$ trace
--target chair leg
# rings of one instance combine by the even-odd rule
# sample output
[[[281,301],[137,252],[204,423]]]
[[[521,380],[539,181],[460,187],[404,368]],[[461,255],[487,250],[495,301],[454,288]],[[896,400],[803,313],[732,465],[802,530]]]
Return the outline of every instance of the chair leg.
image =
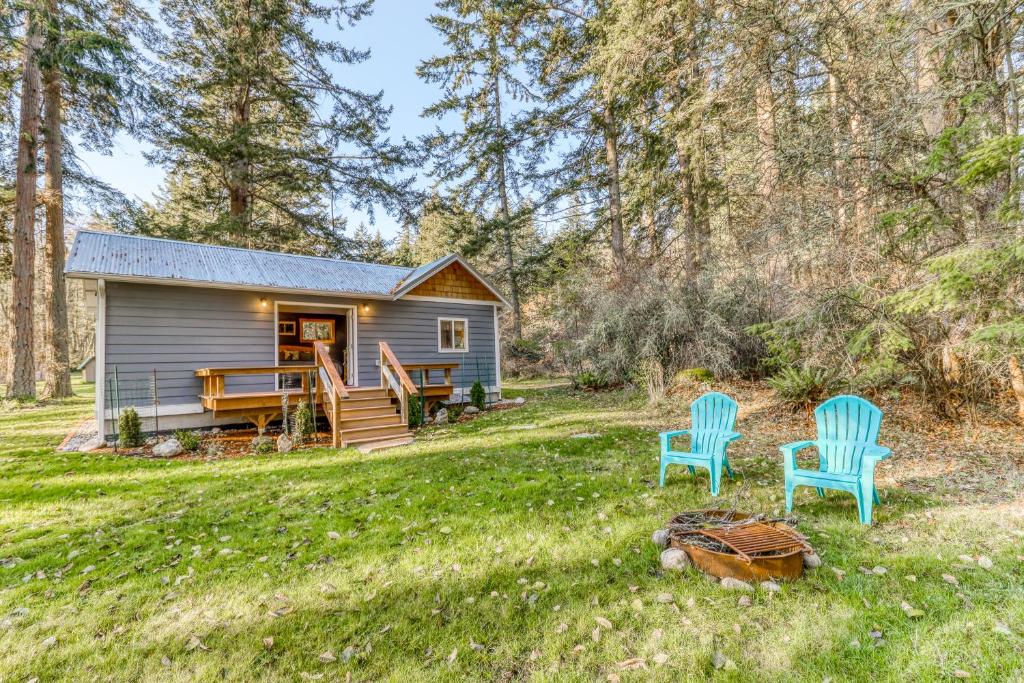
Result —
[[[787,513],[792,511],[795,485],[791,482],[787,480],[785,484],[785,508]]]
[[[660,487],[664,487],[665,483],[666,469],[669,463],[663,457],[660,462]]]
[[[824,498],[825,497],[825,493],[823,488],[817,487],[816,488],[817,494],[820,498]]]
[[[877,505],[881,504],[880,498],[877,491],[877,488],[873,486],[872,488],[873,494],[874,503]]]
[[[692,465],[687,465],[688,470],[691,475],[695,475],[696,473],[695,467]]]
[[[710,475],[710,485],[711,495],[717,497],[719,494],[721,478],[721,468],[717,462],[712,461],[711,466],[709,469]]]
[[[723,456],[723,464],[726,470],[729,479],[734,479],[734,473],[730,466],[727,456]]]
[[[867,482],[861,481],[858,491],[856,495],[860,522],[866,525],[872,525],[873,494],[873,483],[869,481]]]

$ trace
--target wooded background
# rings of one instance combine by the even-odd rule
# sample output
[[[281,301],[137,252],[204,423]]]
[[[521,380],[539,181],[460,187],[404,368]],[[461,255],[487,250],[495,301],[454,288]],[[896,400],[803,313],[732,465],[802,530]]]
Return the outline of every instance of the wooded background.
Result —
[[[0,10],[0,217],[8,395],[34,395],[29,373],[44,366],[49,395],[63,392],[62,368],[88,351],[88,324],[77,302],[67,317],[58,266],[63,261],[65,194],[77,197],[74,224],[191,240],[416,265],[457,249],[500,285],[510,299],[504,353],[508,372],[568,372],[582,385],[641,383],[655,396],[677,375],[767,378],[785,399],[809,402],[836,392],[916,392],[946,418],[966,418],[981,410],[1024,418],[1024,222],[1021,215],[1021,4],[999,0],[829,2],[622,0],[440,0],[430,22],[446,49],[422,62],[417,73],[438,92],[422,113],[438,120],[437,132],[414,141],[389,139],[383,98],[338,84],[327,66],[373,59],[343,43],[370,9],[370,2],[316,3],[303,0],[161,0],[157,23],[146,8],[123,0],[25,0]],[[152,161],[168,171],[163,194],[152,203],[136,204],[81,171],[66,130],[94,149],[108,148],[115,130],[152,142]],[[344,221],[347,207],[388,211],[403,220],[403,233],[393,242]],[[344,26],[337,43],[314,37],[315,24]]]

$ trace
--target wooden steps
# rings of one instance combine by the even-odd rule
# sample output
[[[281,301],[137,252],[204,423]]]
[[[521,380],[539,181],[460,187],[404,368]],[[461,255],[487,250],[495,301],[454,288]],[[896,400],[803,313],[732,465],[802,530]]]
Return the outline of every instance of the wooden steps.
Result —
[[[325,407],[325,412],[337,437],[337,444],[341,447],[356,446],[364,449],[375,450],[411,442],[412,436],[407,424],[402,419],[399,406],[388,389],[380,388],[346,388],[347,398],[339,399],[337,412],[333,414],[328,403]]]

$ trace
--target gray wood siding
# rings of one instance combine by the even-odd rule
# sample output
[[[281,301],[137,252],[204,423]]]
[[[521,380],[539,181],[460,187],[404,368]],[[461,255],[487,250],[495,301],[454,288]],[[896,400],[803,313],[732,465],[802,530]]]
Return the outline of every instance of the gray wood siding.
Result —
[[[458,362],[462,366],[452,374],[456,386],[469,387],[478,377],[487,387],[496,385],[496,367],[493,306],[447,302],[367,300],[177,286],[108,282],[106,288],[106,375],[111,377],[116,366],[120,383],[144,384],[157,371],[160,399],[163,405],[196,403],[203,384],[193,374],[197,368],[215,366],[273,365],[275,360],[274,301],[308,304],[356,305],[358,310],[357,337],[358,375],[360,386],[379,386],[378,341],[387,341],[403,363]],[[469,353],[438,353],[437,317],[467,318],[469,322]],[[273,377],[269,376],[227,378],[227,390],[271,390]],[[261,295],[269,301],[265,308],[259,305]]]

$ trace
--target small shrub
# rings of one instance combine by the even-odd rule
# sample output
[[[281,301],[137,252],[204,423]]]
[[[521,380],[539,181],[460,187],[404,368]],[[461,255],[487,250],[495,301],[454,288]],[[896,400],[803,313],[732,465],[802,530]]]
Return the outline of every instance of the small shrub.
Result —
[[[471,404],[480,410],[484,410],[486,403],[486,392],[481,382],[478,379],[472,386],[470,393]]]
[[[215,459],[224,455],[224,445],[216,441],[210,441],[206,443],[205,453],[205,457],[211,459]]]
[[[817,403],[826,398],[838,388],[839,382],[834,371],[824,368],[817,368],[806,366],[798,367],[790,366],[783,369],[777,374],[766,381],[784,402],[799,406],[809,406]]]
[[[424,420],[421,399],[418,395],[410,395],[408,409],[408,423],[409,428],[416,428],[422,425]]]
[[[201,439],[199,435],[192,431],[181,429],[175,431],[174,437],[180,444],[184,451],[191,452],[197,451],[200,445]]]
[[[272,438],[264,436],[260,436],[254,444],[254,452],[258,455],[264,455],[276,452],[276,444]]]
[[[713,373],[709,370],[705,368],[698,368],[688,368],[677,372],[674,379],[676,384],[682,384],[687,382],[692,383],[709,383],[713,382],[715,378]]]
[[[608,385],[603,379],[596,374],[590,371],[583,371],[574,378],[574,383],[577,387],[581,387],[587,389],[598,389],[603,388]]]
[[[649,404],[654,405],[660,402],[665,396],[664,368],[657,359],[648,358],[641,361],[638,373],[640,382],[643,386],[648,396],[648,400]]]
[[[303,400],[298,405],[292,416],[292,433],[293,443],[296,445],[306,442],[315,432],[315,425],[313,420],[312,411],[307,401]]]
[[[119,442],[122,447],[132,448],[141,446],[143,442],[141,430],[141,420],[136,410],[131,406],[122,411],[119,420]]]
[[[456,422],[461,416],[464,410],[464,406],[460,404],[451,404],[446,406],[448,413],[448,418],[449,422]]]

